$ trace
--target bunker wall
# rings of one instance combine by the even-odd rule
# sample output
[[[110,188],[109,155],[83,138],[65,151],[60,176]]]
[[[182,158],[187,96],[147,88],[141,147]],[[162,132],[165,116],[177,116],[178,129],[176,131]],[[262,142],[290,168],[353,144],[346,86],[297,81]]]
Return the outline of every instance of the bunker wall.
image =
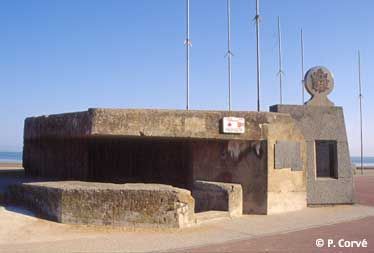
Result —
[[[264,130],[267,132],[268,140],[267,150],[268,154],[267,159],[268,165],[267,182],[267,213],[272,214],[300,210],[307,207],[306,198],[307,198],[306,187],[306,166],[307,162],[305,138],[293,121],[278,124],[266,125]]]
[[[128,182],[139,183],[161,183],[192,190],[194,181],[199,180],[241,184],[243,189],[243,212],[264,214],[278,210],[292,210],[299,207],[305,190],[304,172],[286,171],[288,167],[282,165],[292,153],[284,155],[285,160],[275,157],[276,150],[273,146],[280,141],[294,141],[293,147],[302,146],[299,156],[303,155],[304,140],[296,128],[293,120],[288,114],[260,112],[177,111],[165,110],[131,110],[109,109],[91,109],[86,112],[28,118],[25,122],[24,157],[24,167],[27,175],[35,177],[54,178],[61,180],[73,180],[124,183]],[[243,117],[245,121],[245,130],[243,134],[228,134],[222,132],[222,118],[227,116]],[[282,209],[275,206],[282,204],[282,198],[291,199]],[[278,177],[286,180],[288,184],[282,184]],[[282,171],[275,170],[276,164],[281,166]],[[296,198],[298,205],[291,203]],[[304,166],[296,168],[302,171]]]
[[[193,176],[194,180],[199,180],[230,183],[241,184],[243,193],[243,213],[248,214],[252,213],[261,214],[267,214],[267,145],[266,141],[220,141],[211,143],[205,142],[197,142],[193,143],[192,155],[193,163]]]

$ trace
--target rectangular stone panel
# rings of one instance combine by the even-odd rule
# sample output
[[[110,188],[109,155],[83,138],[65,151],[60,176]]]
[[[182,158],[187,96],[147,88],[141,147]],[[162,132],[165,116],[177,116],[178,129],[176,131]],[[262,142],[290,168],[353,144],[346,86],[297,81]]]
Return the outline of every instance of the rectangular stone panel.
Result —
[[[302,169],[301,152],[300,143],[291,141],[278,141],[275,145],[275,169],[291,168],[294,171],[301,171]]]

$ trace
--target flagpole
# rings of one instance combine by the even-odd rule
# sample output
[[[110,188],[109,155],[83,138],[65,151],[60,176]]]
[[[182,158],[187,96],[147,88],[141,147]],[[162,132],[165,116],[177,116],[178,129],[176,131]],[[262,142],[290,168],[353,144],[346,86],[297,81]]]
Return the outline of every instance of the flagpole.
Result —
[[[360,112],[360,139],[361,149],[360,147],[361,153],[361,173],[363,176],[363,125],[362,120],[363,122],[362,107],[362,89],[361,70],[361,57],[360,50],[358,50],[358,62],[359,80],[359,94]]]
[[[279,70],[278,74],[279,76],[279,80],[280,98],[280,104],[283,104],[282,89],[282,77],[283,73],[282,66],[282,53],[281,30],[280,22],[280,18],[278,15],[278,46],[279,64]]]
[[[260,62],[261,58],[260,57],[260,11],[259,0],[256,0],[256,14],[255,18],[256,24],[256,41],[257,47],[256,45],[257,61],[257,111],[259,112],[261,108],[260,107],[260,84],[261,80],[260,79],[261,77],[260,72],[261,74]]]
[[[304,79],[304,75],[305,77],[304,70],[304,44],[303,35],[303,31],[301,28],[300,39],[301,37],[300,43],[301,41],[301,79],[302,97],[302,106],[305,102],[305,96]]]
[[[190,108],[190,103],[189,98],[190,94],[190,49],[191,45],[190,34],[190,1],[188,0],[186,0],[186,38],[185,42],[186,48],[186,110],[189,110]]]
[[[228,59],[228,103],[229,111],[231,111],[232,110],[231,93],[232,72],[232,68],[231,63],[232,59],[231,44],[231,0],[227,0],[227,18],[228,24],[227,22],[228,28],[227,26],[228,35],[228,50],[226,55]]]

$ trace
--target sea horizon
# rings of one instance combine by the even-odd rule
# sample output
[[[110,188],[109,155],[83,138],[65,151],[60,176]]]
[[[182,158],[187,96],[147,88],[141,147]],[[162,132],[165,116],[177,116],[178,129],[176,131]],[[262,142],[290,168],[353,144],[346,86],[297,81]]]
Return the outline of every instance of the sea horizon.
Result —
[[[2,151],[0,151],[0,163],[21,163],[22,161],[22,152]],[[374,168],[374,156],[364,156],[363,159],[363,165],[366,166],[373,166]],[[359,166],[361,165],[361,160],[360,156],[351,156],[351,160],[354,165]]]
[[[0,151],[0,163],[21,163],[22,161],[22,152],[3,151]]]

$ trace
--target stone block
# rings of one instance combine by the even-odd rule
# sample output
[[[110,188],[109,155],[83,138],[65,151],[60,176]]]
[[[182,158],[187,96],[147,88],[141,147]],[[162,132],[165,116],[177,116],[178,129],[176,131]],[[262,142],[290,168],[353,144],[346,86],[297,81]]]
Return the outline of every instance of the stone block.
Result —
[[[231,184],[240,184],[243,192],[243,214],[266,214],[267,204],[267,192],[268,188],[267,181],[268,166],[267,140],[262,141],[227,141],[213,142],[209,141],[203,142],[193,142],[191,146],[191,155],[193,170],[192,176],[193,178],[193,184],[198,180],[213,182],[223,182]]]
[[[240,184],[226,183],[203,181],[195,181],[193,191],[192,189],[192,194],[195,199],[196,203],[196,212],[215,210],[220,211],[228,211],[231,217],[240,216],[243,214],[243,193],[242,188]]]
[[[142,227],[179,228],[187,227],[193,225],[195,220],[194,215],[194,200],[191,195],[190,191],[173,187],[167,185],[151,184],[121,184],[95,183],[72,181],[49,182],[26,183],[10,186],[9,193],[9,199],[14,203],[24,205],[36,213],[41,217],[62,223],[71,224],[87,224]]]

